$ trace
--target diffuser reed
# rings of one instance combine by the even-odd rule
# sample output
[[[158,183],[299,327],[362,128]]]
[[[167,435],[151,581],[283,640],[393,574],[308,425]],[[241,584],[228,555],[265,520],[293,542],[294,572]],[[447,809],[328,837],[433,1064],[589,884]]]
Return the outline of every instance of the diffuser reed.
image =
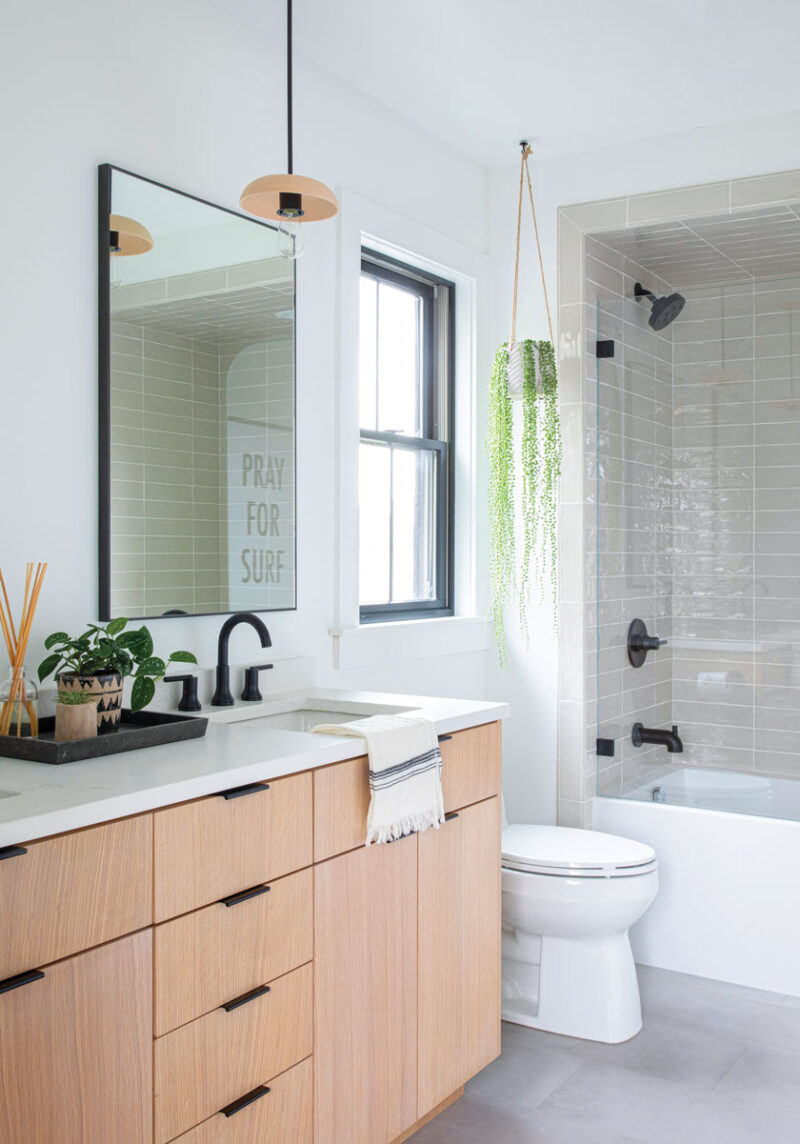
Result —
[[[38,721],[35,708],[27,692],[23,669],[25,657],[36,608],[47,567],[47,563],[27,563],[26,568],[25,591],[23,605],[18,627],[15,625],[3,573],[0,568],[0,587],[2,591],[0,602],[0,622],[7,649],[12,672],[10,691],[0,711],[0,735],[9,735],[16,709],[17,736],[21,735],[23,706],[27,713],[32,736],[38,735]]]

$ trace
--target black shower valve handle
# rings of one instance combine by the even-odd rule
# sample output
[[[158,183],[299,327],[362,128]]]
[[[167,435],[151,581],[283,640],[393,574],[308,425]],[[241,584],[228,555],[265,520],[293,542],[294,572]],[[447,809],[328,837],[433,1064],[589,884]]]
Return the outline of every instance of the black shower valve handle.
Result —
[[[630,664],[635,668],[639,668],[645,663],[648,652],[657,650],[666,644],[667,640],[648,634],[646,625],[641,619],[637,618],[630,623],[627,635],[627,653]]]

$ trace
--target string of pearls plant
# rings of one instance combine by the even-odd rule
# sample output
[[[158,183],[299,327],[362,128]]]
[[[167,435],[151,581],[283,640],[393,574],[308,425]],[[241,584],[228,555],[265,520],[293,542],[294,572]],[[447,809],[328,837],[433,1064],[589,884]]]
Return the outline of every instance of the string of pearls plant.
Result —
[[[505,620],[507,606],[512,596],[517,598],[521,631],[528,645],[528,603],[532,584],[538,587],[540,602],[544,600],[546,587],[552,592],[554,625],[557,619],[557,494],[562,455],[555,354],[551,342],[527,339],[514,346],[522,361],[522,419],[520,452],[521,486],[519,511],[521,527],[521,552],[518,557],[515,523],[517,514],[513,406],[509,391],[509,343],[505,343],[497,350],[490,379],[487,449],[490,465],[489,496],[490,535],[491,613],[500,665],[505,666],[508,660]]]

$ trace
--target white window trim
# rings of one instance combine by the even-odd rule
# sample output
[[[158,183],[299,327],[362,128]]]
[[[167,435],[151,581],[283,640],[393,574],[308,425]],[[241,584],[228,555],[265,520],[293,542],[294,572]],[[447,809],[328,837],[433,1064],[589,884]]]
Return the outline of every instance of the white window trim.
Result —
[[[331,630],[336,668],[481,650],[490,646],[490,633],[478,597],[476,538],[477,422],[476,418],[478,315],[489,311],[482,293],[488,280],[488,256],[344,189],[338,226],[340,275],[339,312],[340,333],[336,447],[337,487],[335,620]],[[358,378],[359,281],[363,246],[453,281],[456,288],[455,454],[454,616],[360,625],[358,591],[358,447],[359,443]]]

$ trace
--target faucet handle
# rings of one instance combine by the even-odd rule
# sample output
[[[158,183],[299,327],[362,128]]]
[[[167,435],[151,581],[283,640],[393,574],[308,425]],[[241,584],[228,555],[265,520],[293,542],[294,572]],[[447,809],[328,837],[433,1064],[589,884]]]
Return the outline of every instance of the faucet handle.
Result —
[[[185,674],[181,675],[163,676],[163,682],[179,682],[183,684],[182,696],[178,706],[178,710],[195,712],[203,710],[198,697],[198,683],[197,676],[192,674]]]
[[[245,686],[240,698],[244,701],[261,701],[263,697],[259,688],[259,672],[272,669],[274,665],[270,662],[269,664],[255,665],[248,667],[245,672]]]

